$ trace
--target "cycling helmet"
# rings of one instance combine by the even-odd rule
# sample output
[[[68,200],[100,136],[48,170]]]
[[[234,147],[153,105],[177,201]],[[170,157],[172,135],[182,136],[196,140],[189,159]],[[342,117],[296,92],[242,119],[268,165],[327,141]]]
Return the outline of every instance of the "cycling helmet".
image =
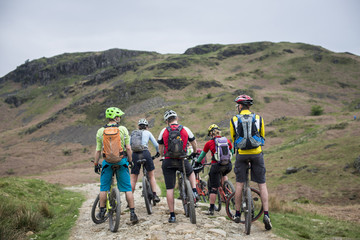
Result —
[[[164,115],[164,121],[167,121],[170,117],[174,116],[177,117],[177,115],[175,111],[171,110],[167,110]]]
[[[115,119],[117,117],[122,117],[120,116],[124,115],[124,111],[123,113],[119,108],[113,107],[109,107],[111,108],[106,109],[105,114],[106,118],[109,119]]]
[[[218,129],[219,131],[219,127],[215,124],[213,124],[209,126],[208,131],[208,136],[210,136],[210,134],[214,129]]]
[[[144,118],[143,118],[139,120],[138,125],[144,125],[148,126],[148,121]]]
[[[237,104],[248,105],[253,105],[253,100],[250,96],[246,95],[240,95],[234,100]]]

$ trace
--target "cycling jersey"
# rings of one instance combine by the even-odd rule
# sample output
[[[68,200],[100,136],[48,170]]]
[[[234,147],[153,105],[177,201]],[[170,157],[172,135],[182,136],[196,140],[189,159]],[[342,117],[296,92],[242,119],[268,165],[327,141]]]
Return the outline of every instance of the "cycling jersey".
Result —
[[[216,151],[215,142],[215,138],[221,138],[221,136],[215,136],[217,137],[213,138],[207,142],[206,143],[203,149],[203,150],[205,153],[206,154],[210,149],[211,153],[212,159],[211,163],[216,163],[218,162],[214,159],[214,155]],[[205,155],[203,154],[201,154],[198,159],[197,162],[200,162]],[[232,145],[230,140],[228,139],[227,139],[229,146],[230,151],[232,149]]]

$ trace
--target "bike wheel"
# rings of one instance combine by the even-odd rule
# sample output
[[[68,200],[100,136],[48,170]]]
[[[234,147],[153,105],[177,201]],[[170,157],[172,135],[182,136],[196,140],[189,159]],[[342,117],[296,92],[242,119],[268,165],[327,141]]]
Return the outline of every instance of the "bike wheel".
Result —
[[[252,214],[252,199],[251,190],[249,186],[248,189],[247,187],[243,193],[244,194],[245,194],[244,198],[245,202],[244,210],[245,214],[245,232],[248,236],[249,235],[251,230]]]
[[[148,181],[145,177],[143,177],[142,182],[142,193],[144,198],[145,204],[147,211],[148,214],[152,214],[152,207],[150,195],[149,190],[149,185],[150,185]]]
[[[121,210],[121,206],[120,193],[117,187],[113,187],[111,191],[110,196],[109,203],[111,208],[109,210],[109,222],[110,230],[113,232],[117,232],[119,226],[120,220]]]
[[[226,198],[227,199],[231,194],[235,192],[235,188],[231,182],[227,180],[225,182],[224,180],[223,188]]]
[[[253,222],[260,218],[260,217],[263,213],[263,208],[261,200],[260,193],[257,189],[253,188],[251,188],[252,196],[252,222]],[[228,198],[226,202],[226,210],[228,217],[232,220],[234,220],[236,211],[235,206],[235,193],[233,192]],[[243,215],[242,214],[240,221],[240,223],[245,223],[245,220]]]
[[[186,197],[188,208],[187,206],[188,210],[190,219],[190,221],[192,224],[196,224],[196,220],[195,203],[193,193],[191,186],[190,181],[186,179],[185,181],[186,189]]]
[[[207,202],[207,198],[206,200],[208,193],[208,186],[206,182],[202,180],[200,180],[200,185],[201,193],[199,194],[203,202]]]
[[[178,186],[179,190],[180,198],[181,199],[184,210],[185,216],[188,217],[189,217],[189,212],[188,205],[186,203],[186,199],[185,186],[183,184],[183,176],[180,172],[177,174]]]
[[[95,200],[92,207],[91,213],[91,217],[92,221],[96,224],[100,224],[106,221],[107,220],[107,216],[103,219],[97,218],[97,216],[100,211],[100,206],[99,195],[98,195]]]

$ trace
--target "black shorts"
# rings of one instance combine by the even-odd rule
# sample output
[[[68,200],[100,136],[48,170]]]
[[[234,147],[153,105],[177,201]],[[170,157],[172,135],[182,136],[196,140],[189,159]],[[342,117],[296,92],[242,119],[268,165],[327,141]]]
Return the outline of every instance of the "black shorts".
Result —
[[[266,180],[265,176],[266,170],[264,162],[263,153],[258,154],[247,155],[237,154],[236,156],[236,160],[235,164],[234,171],[236,175],[236,182],[240,182],[242,183],[246,181],[246,176],[247,166],[248,168],[247,160],[251,160],[251,180],[257,183],[261,184],[266,182]]]
[[[225,165],[221,165],[218,163],[212,164],[210,169],[209,176],[209,189],[213,188],[217,188],[220,186],[221,176],[226,176],[232,169],[232,163],[230,162],[229,164]]]
[[[164,177],[166,188],[167,189],[174,189],[176,181],[176,171],[178,170],[182,172],[183,171],[182,162],[184,160],[174,159],[164,159],[162,163],[162,169]],[[193,171],[193,169],[189,161],[185,160],[185,169],[187,177],[191,176],[190,175]]]
[[[132,155],[132,161],[134,162],[134,166],[131,170],[131,174],[136,174],[137,176],[140,172],[141,164],[138,163],[138,160],[145,159],[146,159],[146,161],[144,165],[145,169],[149,172],[154,170],[155,168],[150,152],[147,150],[142,151],[144,152],[133,152]]]

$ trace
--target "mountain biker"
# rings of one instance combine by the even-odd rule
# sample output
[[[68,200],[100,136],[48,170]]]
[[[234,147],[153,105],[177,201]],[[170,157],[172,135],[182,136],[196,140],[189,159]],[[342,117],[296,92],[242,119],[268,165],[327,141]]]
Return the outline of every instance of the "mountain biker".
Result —
[[[261,145],[255,148],[243,150],[238,148],[236,152],[236,160],[234,170],[236,177],[236,182],[235,205],[236,211],[235,218],[235,222],[240,223],[240,209],[242,196],[242,190],[246,180],[247,160],[251,160],[251,180],[258,183],[261,198],[264,210],[264,216],[263,221],[266,230],[270,230],[272,226],[268,212],[269,208],[268,203],[268,193],[265,176],[266,170]],[[238,121],[241,115],[251,115],[250,106],[253,105],[253,99],[247,95],[241,95],[235,98],[235,102],[237,103],[236,108],[239,114],[239,115],[233,117],[230,121],[230,133],[233,143],[237,138],[239,126]],[[264,121],[259,115],[255,115],[255,123],[257,130],[262,138],[265,139],[265,134]]]
[[[218,188],[220,186],[221,182],[227,180],[227,175],[232,169],[232,164],[230,160],[226,165],[222,165],[217,161],[215,159],[216,146],[215,139],[217,138],[221,138],[221,132],[219,128],[216,124],[211,124],[208,129],[208,134],[211,138],[205,145],[197,160],[195,167],[199,164],[201,164],[202,159],[206,156],[206,153],[210,150],[212,155],[211,166],[209,174],[210,186],[209,184],[210,202],[210,206],[207,215],[214,215],[215,204]],[[230,151],[232,147],[231,141],[227,139],[229,146]],[[223,179],[220,177],[223,176]]]
[[[134,224],[138,222],[137,214],[135,214],[134,199],[131,186],[130,180],[130,176],[128,166],[132,161],[131,153],[130,140],[129,134],[127,128],[123,126],[119,126],[121,116],[125,114],[118,108],[114,107],[106,108],[105,115],[108,120],[108,124],[98,130],[96,136],[96,143],[95,162],[94,160],[95,168],[95,172],[99,173],[101,166],[99,165],[99,161],[101,156],[101,152],[104,146],[103,141],[103,134],[106,127],[118,127],[120,133],[121,145],[124,151],[124,155],[120,162],[114,163],[110,163],[104,159],[102,162],[102,167],[100,179],[100,212],[98,216],[96,216],[103,220],[105,213],[106,209],[105,205],[107,196],[107,193],[110,189],[111,182],[112,176],[113,171],[111,167],[113,165],[120,165],[121,167],[117,170],[116,174],[117,182],[117,186],[120,192],[125,192],[126,197],[130,210],[130,221]]]
[[[160,155],[164,159],[162,162],[162,169],[164,177],[166,187],[167,191],[167,201],[170,212],[170,217],[167,221],[171,223],[175,223],[176,219],[174,211],[174,190],[176,178],[176,171],[178,170],[182,172],[182,161],[178,158],[172,158],[168,156],[169,148],[169,137],[170,133],[169,130],[181,127],[178,123],[178,118],[176,112],[172,110],[167,110],[164,115],[164,120],[167,124],[169,128],[163,128],[159,135],[158,139]],[[189,128],[183,126],[180,132],[183,145],[181,150],[184,151],[184,155],[186,156],[186,145],[188,141],[189,141],[195,151],[197,149],[197,145],[195,137]],[[189,161],[184,161],[186,174],[188,177],[191,184],[195,200],[199,200],[199,197],[197,193],[195,175]],[[194,156],[197,153],[192,153]]]
[[[148,145],[149,139],[155,148],[157,153],[156,152],[155,158],[160,156],[159,150],[159,146],[156,140],[150,131],[149,132],[148,121],[143,118],[138,121],[138,129],[142,131],[141,145],[144,146],[144,150],[139,152],[132,152],[132,158],[134,165],[131,170],[131,181],[132,191],[134,192],[139,173],[140,173],[141,164],[138,163],[138,160],[142,159],[146,159],[144,166],[146,168],[148,175],[151,187],[153,191],[153,198],[156,203],[160,202],[160,198],[156,195],[156,182],[154,172],[155,167],[150,153],[148,149]],[[130,140],[130,145],[132,145],[132,137]]]

